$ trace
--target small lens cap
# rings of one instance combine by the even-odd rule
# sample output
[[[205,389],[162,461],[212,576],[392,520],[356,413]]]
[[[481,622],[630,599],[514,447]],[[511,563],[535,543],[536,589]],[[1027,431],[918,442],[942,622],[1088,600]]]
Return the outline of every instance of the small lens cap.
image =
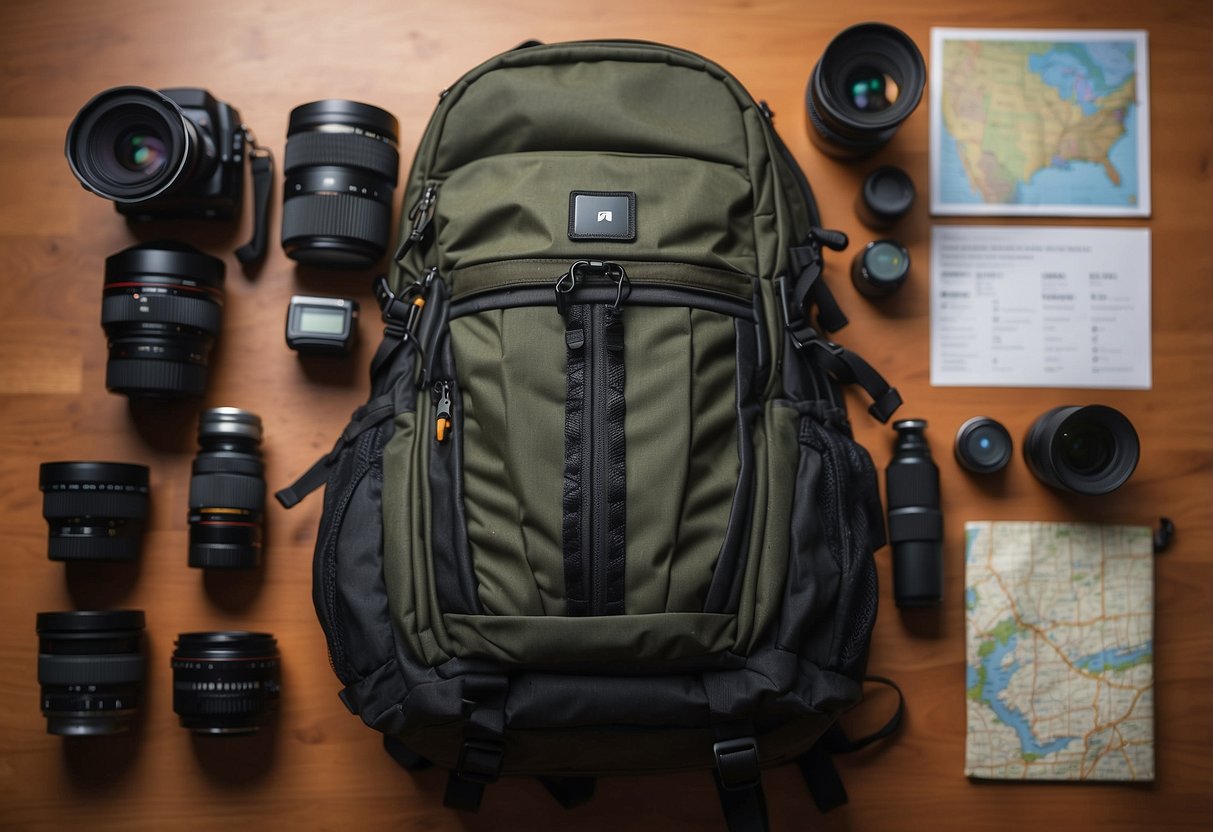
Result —
[[[856,208],[856,212],[863,223],[871,228],[880,229],[888,228],[907,213],[912,205],[916,194],[913,183],[906,171],[894,166],[884,166],[873,171],[864,181]]]

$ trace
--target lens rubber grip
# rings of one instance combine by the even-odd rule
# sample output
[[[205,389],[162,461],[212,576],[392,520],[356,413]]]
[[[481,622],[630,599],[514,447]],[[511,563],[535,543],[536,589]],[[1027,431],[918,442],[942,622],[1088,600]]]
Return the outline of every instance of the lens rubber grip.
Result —
[[[130,684],[142,681],[145,677],[146,659],[140,654],[86,655],[39,654],[38,665],[38,682],[43,685],[95,685]]]
[[[199,297],[190,297],[167,295],[145,295],[142,301],[135,300],[129,293],[103,297],[101,319],[103,328],[114,324],[173,324],[190,327],[214,335],[219,333],[222,317],[222,308],[218,303]],[[142,311],[141,305],[145,301],[148,311]]]
[[[391,207],[369,198],[345,194],[306,194],[286,199],[283,206],[282,225],[282,240],[285,247],[296,244],[306,247],[311,237],[333,237],[354,241],[375,254],[376,259],[384,253],[390,233]]]
[[[382,177],[395,186],[398,180],[399,152],[383,141],[353,134],[309,132],[288,136],[284,158],[284,173],[288,174],[301,168],[315,166],[354,167]]]
[[[229,508],[260,512],[264,510],[266,490],[265,480],[258,478],[229,474],[206,474],[193,476],[190,483],[189,506],[191,510],[211,508]]]

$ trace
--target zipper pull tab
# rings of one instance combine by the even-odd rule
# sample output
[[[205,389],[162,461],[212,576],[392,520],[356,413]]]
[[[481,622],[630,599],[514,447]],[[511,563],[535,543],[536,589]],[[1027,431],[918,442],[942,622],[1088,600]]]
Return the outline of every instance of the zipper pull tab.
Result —
[[[444,442],[449,438],[452,427],[452,405],[450,397],[450,383],[446,381],[435,382],[434,389],[434,394],[438,399],[436,412],[435,437],[438,442]]]
[[[554,287],[557,310],[562,317],[567,319],[569,310],[571,294],[575,290],[579,276],[579,269],[587,265],[589,261],[577,261],[570,266],[569,270],[558,278]]]
[[[420,241],[431,222],[435,209],[438,188],[437,184],[428,184],[421,196],[409,212],[408,217],[412,223],[412,227],[408,236],[402,241],[395,254],[394,258],[398,264],[412,247]]]
[[[838,230],[826,229],[818,227],[814,227],[810,229],[809,237],[820,245],[835,251],[841,252],[846,249],[849,243],[849,239],[845,233]]]

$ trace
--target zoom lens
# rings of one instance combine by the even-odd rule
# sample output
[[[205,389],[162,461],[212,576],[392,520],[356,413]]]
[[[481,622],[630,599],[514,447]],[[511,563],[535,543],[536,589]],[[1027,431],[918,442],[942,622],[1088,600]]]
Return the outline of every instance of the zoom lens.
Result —
[[[1030,428],[1024,441],[1024,456],[1029,467],[1037,478],[1051,486],[1086,495],[1097,495],[1109,493],[1124,484],[1135,470],[1141,452],[1138,437],[1130,421],[1119,411],[1103,405],[1065,406],[1052,409],[1037,419]]]
[[[874,152],[889,141],[903,121],[914,111],[920,101],[926,80],[925,62],[916,45],[903,31],[885,24],[865,23],[848,28],[836,36],[827,46],[811,75],[806,96],[810,140],[827,155],[839,158],[854,158]]]
[[[271,634],[239,631],[180,633],[171,661],[173,676],[173,708],[179,717],[181,726],[197,734],[234,735],[255,733],[263,725],[270,710],[277,705],[280,691],[280,659],[276,641]]]
[[[175,102],[156,90],[134,86],[108,89],[94,97],[79,112],[68,129],[65,151],[71,170],[85,188],[117,203],[138,203],[166,194],[191,179],[202,165],[213,162],[213,148],[206,148],[195,127]]]
[[[303,264],[326,267],[366,267],[378,261],[386,250],[399,163],[397,119],[375,106],[332,98],[295,107],[290,116],[284,162],[285,177],[281,243],[287,255]]]
[[[957,433],[954,450],[957,460],[964,468],[975,473],[992,473],[1003,469],[1011,458],[1013,445],[1011,437],[1005,427],[995,420],[987,417],[973,417],[962,424]]]
[[[198,432],[200,450],[193,463],[189,497],[189,519],[190,529],[189,566],[205,568],[254,568],[260,563],[265,496],[264,465],[260,449],[262,426],[260,418],[252,413],[231,406],[204,410],[200,420]]]
[[[148,512],[149,470],[146,466],[126,463],[65,461],[42,463],[39,473],[39,486],[43,494],[43,515],[48,524],[48,558],[57,561],[92,560],[130,560],[137,557]]]
[[[138,706],[145,673],[145,658],[139,650],[145,620],[143,611],[39,612],[35,618],[39,641],[38,678],[41,690],[41,709],[47,720],[47,733],[68,736],[110,735],[128,731]]]
[[[206,387],[209,355],[221,325],[224,296],[225,267],[222,261],[181,243],[166,241],[133,246],[106,259],[101,321],[108,340],[109,353],[106,371],[107,390],[135,397],[185,398],[203,396]]]

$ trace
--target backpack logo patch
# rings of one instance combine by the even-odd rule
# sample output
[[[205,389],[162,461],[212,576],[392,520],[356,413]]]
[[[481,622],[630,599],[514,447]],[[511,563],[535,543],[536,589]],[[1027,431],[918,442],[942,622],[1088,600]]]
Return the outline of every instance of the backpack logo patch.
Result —
[[[631,242],[636,239],[636,193],[632,192],[573,191],[570,195],[568,236],[572,240]]]

